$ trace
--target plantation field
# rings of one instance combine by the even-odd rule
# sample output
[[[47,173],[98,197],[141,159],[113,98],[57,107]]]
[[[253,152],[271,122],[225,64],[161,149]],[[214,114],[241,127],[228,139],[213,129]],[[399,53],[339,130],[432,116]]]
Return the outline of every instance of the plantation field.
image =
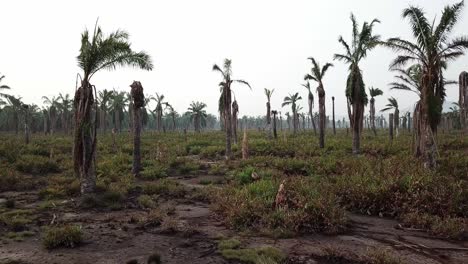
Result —
[[[225,136],[222,132],[182,133],[158,133],[150,131],[142,133],[141,146],[143,171],[138,179],[131,174],[133,146],[131,133],[117,134],[114,143],[110,134],[99,134],[96,159],[97,195],[80,199],[80,181],[74,175],[72,155],[72,135],[33,135],[30,144],[25,145],[22,137],[9,134],[0,134],[0,263],[147,263],[148,258],[155,260],[160,257],[163,263],[250,263],[259,264],[282,263],[465,263],[468,259],[468,137],[454,132],[450,134],[440,132],[437,139],[438,168],[433,171],[423,168],[421,162],[412,156],[412,135],[404,130],[390,143],[387,131],[381,130],[376,138],[370,131],[365,131],[362,140],[362,155],[351,155],[351,134],[339,129],[336,135],[328,131],[325,149],[318,148],[318,138],[311,132],[302,132],[297,135],[280,132],[277,140],[268,140],[264,132],[248,131],[248,159],[242,159],[242,138],[233,147],[234,160],[224,161]],[[280,188],[282,199],[277,200]]]

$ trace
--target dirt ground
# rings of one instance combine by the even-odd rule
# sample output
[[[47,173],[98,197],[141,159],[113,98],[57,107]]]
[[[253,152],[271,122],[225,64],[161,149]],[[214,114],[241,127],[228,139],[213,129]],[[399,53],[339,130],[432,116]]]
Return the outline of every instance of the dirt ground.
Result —
[[[217,243],[221,237],[228,238],[234,237],[240,240],[245,247],[273,246],[282,250],[289,255],[286,263],[327,263],[322,257],[328,249],[333,248],[349,256],[361,255],[373,248],[382,248],[401,258],[404,263],[468,263],[468,242],[447,241],[432,237],[423,231],[403,229],[395,220],[349,214],[351,225],[346,233],[338,236],[310,235],[286,239],[274,239],[257,234],[247,233],[241,234],[227,228],[219,217],[211,211],[209,203],[176,198],[159,205],[174,208],[169,219],[165,219],[161,226],[143,228],[136,223],[135,219],[143,216],[149,212],[136,208],[129,208],[118,211],[87,210],[75,209],[75,201],[65,200],[53,208],[44,212],[37,218],[38,224],[54,221],[61,223],[73,223],[81,226],[85,235],[85,243],[74,249],[57,249],[49,251],[42,246],[38,228],[35,236],[30,237],[21,242],[0,242],[0,263],[91,263],[95,264],[116,263],[125,263],[130,260],[137,260],[141,263],[146,263],[147,257],[155,253],[160,255],[164,263],[191,263],[195,264],[224,263],[236,263],[224,260],[217,250]],[[19,208],[37,208],[38,192],[8,192],[0,194],[0,199],[15,197]],[[192,191],[205,187],[200,181],[216,181],[216,176],[194,176],[192,177],[171,177]]]

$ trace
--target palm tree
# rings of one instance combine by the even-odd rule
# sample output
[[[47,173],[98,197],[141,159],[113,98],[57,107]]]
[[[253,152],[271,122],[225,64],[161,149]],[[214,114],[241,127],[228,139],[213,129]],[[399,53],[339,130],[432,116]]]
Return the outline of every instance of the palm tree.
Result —
[[[188,113],[190,117],[190,118],[194,123],[194,127],[195,131],[199,133],[201,128],[206,121],[207,114],[205,108],[208,106],[204,103],[200,102],[193,102],[189,105],[191,106],[188,108]]]
[[[347,100],[348,113],[353,134],[353,154],[359,154],[360,150],[360,138],[363,124],[364,108],[367,101],[367,97],[361,69],[360,70],[359,64],[362,59],[366,58],[368,53],[381,43],[379,35],[373,35],[373,28],[376,23],[380,23],[380,21],[375,19],[370,23],[366,22],[362,25],[361,32],[358,28],[359,26],[353,14],[351,15],[352,27],[352,39],[351,46],[340,36],[339,41],[343,46],[345,50],[345,54],[335,54],[334,59],[342,61],[349,64],[349,74],[347,80],[346,94]]]
[[[126,93],[124,92],[118,92],[115,90],[113,90],[112,97],[111,108],[113,112],[114,120],[114,127],[116,131],[120,133],[122,129],[122,122],[124,119],[124,110],[128,103],[128,98]]]
[[[135,81],[130,85],[131,91],[130,93],[133,101],[132,104],[133,110],[132,108],[133,118],[133,139],[134,143],[133,156],[133,161],[132,172],[134,176],[139,176],[141,168],[141,154],[140,150],[141,144],[141,108],[144,106],[145,102],[144,94],[142,85],[139,81]]]
[[[333,64],[327,63],[321,68],[318,62],[314,58],[310,57],[309,60],[311,60],[312,64],[311,74],[307,74],[304,79],[307,80],[315,80],[318,84],[317,91],[319,98],[319,136],[320,148],[324,148],[325,122],[325,116],[326,118],[325,109],[325,91],[323,85],[323,79],[325,74],[330,67],[333,67]]]
[[[443,103],[445,99],[445,81],[443,73],[449,62],[465,54],[464,50],[468,48],[468,37],[458,37],[453,39],[449,39],[454,27],[457,23],[460,17],[464,5],[464,1],[452,5],[446,6],[442,12],[442,15],[437,26],[429,21],[426,17],[424,10],[418,7],[411,6],[403,10],[403,18],[408,19],[410,24],[413,36],[416,41],[413,42],[399,38],[392,38],[387,41],[386,45],[401,54],[389,65],[391,69],[399,68],[408,64],[417,64],[421,65],[420,96],[420,100],[417,106],[417,114],[413,118],[417,120],[419,133],[416,133],[416,155],[421,156],[425,167],[433,169],[436,165],[436,146],[434,134],[437,132],[437,125],[440,123]]]
[[[268,137],[271,138],[271,97],[274,91],[274,89],[270,90],[266,88],[264,88],[264,91],[267,98],[267,104],[266,102],[267,112],[266,117],[267,125]]]
[[[292,118],[293,120],[293,133],[296,134],[298,127],[297,118],[298,120],[297,107],[297,101],[301,100],[303,98],[298,94],[300,93],[297,93],[293,94],[288,95],[290,96],[285,97],[283,101],[282,106],[283,107],[287,105],[291,105],[291,108],[293,116]],[[289,113],[287,113],[288,118],[289,120]]]
[[[94,192],[95,188],[95,164],[94,164],[97,139],[96,136],[96,123],[92,121],[91,112],[96,94],[95,88],[90,82],[92,77],[98,72],[103,69],[113,70],[120,66],[134,66],[150,71],[153,67],[150,56],[143,52],[135,52],[131,49],[131,45],[128,40],[129,36],[128,33],[119,30],[110,34],[111,35],[105,37],[100,27],[96,24],[95,29],[91,36],[87,29],[82,33],[80,53],[77,58],[79,66],[83,71],[80,87],[76,91],[74,100],[75,118],[74,161],[75,174],[81,178],[81,194],[86,195]]]
[[[157,120],[156,119],[157,125],[157,129],[159,133],[161,130],[162,121],[163,109],[163,105],[167,106],[167,102],[164,102],[165,95],[156,93],[156,97],[154,97],[154,99],[156,102],[156,108],[155,108]]]
[[[62,123],[62,127],[65,134],[68,134],[68,130],[70,122],[70,114],[72,110],[73,101],[71,99],[69,94],[62,95],[64,94],[60,93],[59,93],[57,105],[58,110],[60,111]]]
[[[52,98],[46,97],[48,96],[44,96],[42,97],[44,105],[48,105],[47,109],[49,117],[50,123],[50,134],[53,135],[55,131],[57,120],[58,110],[57,112],[58,100],[60,98],[58,98],[54,96]]]
[[[231,100],[231,86],[233,82],[240,83],[246,85],[251,89],[251,87],[249,83],[243,80],[237,79],[232,79],[232,63],[230,59],[225,59],[222,70],[218,65],[214,64],[212,70],[221,73],[223,80],[218,84],[221,88],[222,95],[222,99],[223,103],[221,108],[224,109],[224,116],[226,135],[226,148],[225,155],[227,160],[231,159],[232,155],[231,147],[232,129],[232,123]]]
[[[313,117],[313,113],[314,97],[312,92],[311,91],[311,87],[309,82],[305,83],[307,84],[302,84],[302,86],[306,88],[308,91],[308,99],[309,113],[311,120],[314,132],[315,136],[316,134],[316,126],[315,121]]]
[[[175,131],[176,129],[176,118],[178,115],[178,114],[175,110],[171,104],[167,103],[167,107],[169,110],[168,115],[171,117],[172,121],[172,130]]]
[[[332,96],[332,114],[333,130],[333,134],[336,135],[335,117],[335,98],[336,97]]]
[[[393,119],[394,127],[394,128],[396,132],[397,137],[398,136],[399,120],[399,108],[397,100],[393,97],[389,98],[388,99],[389,103],[387,104],[385,108],[380,111],[383,112],[393,109],[394,111],[394,116],[393,114],[394,120]]]
[[[22,113],[23,109],[23,103],[21,99],[21,97],[16,97],[11,95],[7,95],[6,100],[7,98],[7,110],[10,111],[13,117],[13,123],[15,131],[15,134],[18,135],[19,130],[20,114]]]
[[[112,100],[113,96],[113,91],[112,91],[105,89],[103,91],[99,91],[98,97],[100,116],[100,126],[103,133],[105,133],[107,129],[107,115],[111,110],[111,106],[110,104]]]
[[[371,96],[370,103],[370,120],[371,126],[375,136],[377,136],[377,133],[375,125],[375,97],[383,95],[383,91],[378,88],[369,87],[369,95]]]

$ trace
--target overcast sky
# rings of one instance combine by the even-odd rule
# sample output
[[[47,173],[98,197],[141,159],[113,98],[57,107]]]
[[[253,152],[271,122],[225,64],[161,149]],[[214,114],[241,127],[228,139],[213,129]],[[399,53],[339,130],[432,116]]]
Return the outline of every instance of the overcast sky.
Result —
[[[336,113],[343,116],[346,112],[344,91],[347,74],[347,66],[340,62],[332,60],[334,53],[342,53],[343,49],[336,40],[341,35],[349,42],[351,32],[350,13],[354,13],[360,23],[376,18],[382,21],[374,30],[384,38],[397,37],[410,38],[409,24],[401,18],[401,10],[411,4],[422,6],[431,19],[435,16],[440,19],[440,11],[445,5],[457,2],[452,0],[332,0],[308,1],[243,0],[227,1],[223,0],[119,1],[46,1],[2,0],[0,20],[1,30],[0,73],[5,75],[4,83],[12,87],[11,94],[23,96],[24,102],[42,104],[41,97],[74,92],[76,74],[80,72],[76,60],[80,43],[80,35],[85,28],[93,29],[97,16],[104,32],[108,33],[117,29],[129,31],[134,50],[144,50],[152,56],[155,67],[153,71],[149,72],[126,68],[110,72],[103,71],[93,77],[92,82],[100,90],[113,88],[127,92],[133,80],[140,80],[147,94],[163,93],[178,112],[184,112],[192,100],[206,102],[209,113],[216,113],[219,94],[218,84],[222,76],[210,70],[214,63],[221,64],[225,57],[233,60],[233,77],[247,80],[253,87],[252,91],[242,85],[233,87],[240,109],[240,115],[264,115],[265,107],[264,88],[275,89],[272,100],[272,108],[280,110],[283,98],[289,93],[300,92],[304,99],[300,104],[306,109],[306,90],[299,85],[303,82],[303,75],[310,71],[310,62],[305,58],[313,56],[321,63],[333,62],[335,67],[330,69],[324,81],[327,99],[327,111],[331,114],[331,96],[336,96]],[[389,91],[388,84],[394,75],[388,71],[388,65],[396,55],[384,48],[377,48],[361,63],[366,85],[382,88],[384,96],[377,99],[377,109],[381,109],[391,95],[399,100],[400,108],[405,110],[413,106],[417,98],[409,93]],[[468,70],[468,55],[450,65],[446,78],[457,79],[461,70]],[[453,35],[468,35],[468,7],[465,8]],[[458,87],[452,86],[448,88],[448,101],[458,101]]]

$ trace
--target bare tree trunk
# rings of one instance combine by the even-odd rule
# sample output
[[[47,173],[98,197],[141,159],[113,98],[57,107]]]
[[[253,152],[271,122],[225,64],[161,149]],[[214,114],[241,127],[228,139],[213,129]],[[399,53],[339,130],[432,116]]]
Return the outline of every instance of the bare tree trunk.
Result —
[[[468,132],[468,72],[462,72],[459,77],[459,97],[460,117],[460,121],[462,130]]]
[[[324,148],[325,146],[325,120],[326,116],[325,109],[325,92],[322,85],[320,85],[317,89],[318,94],[319,98],[319,142],[320,148]]]
[[[136,107],[135,106],[132,112],[133,112],[133,141],[134,145],[133,152],[133,161],[132,172],[134,176],[139,176],[141,168],[141,150],[140,152],[141,146],[141,109]]]
[[[277,119],[276,114],[277,116],[276,112],[277,111],[273,112],[273,134],[275,139],[277,139],[277,121],[276,121]]]
[[[267,136],[270,140],[272,138],[271,123],[271,106],[269,100],[266,104],[267,112],[266,116],[267,130]]]
[[[309,113],[311,120],[314,132],[314,135],[318,134],[316,132],[316,126],[315,121],[313,115],[313,96],[311,92],[309,91],[308,101],[309,109]]]
[[[249,158],[248,142],[247,133],[245,129],[244,130],[242,145],[242,159],[245,160]]]
[[[370,119],[372,130],[374,134],[374,136],[377,136],[377,131],[375,125],[375,100],[376,99],[372,98],[370,100]]]
[[[336,131],[335,118],[335,97],[332,97],[332,117],[333,127],[333,131],[334,135],[336,135]]]
[[[390,141],[393,141],[393,137],[394,137],[393,133],[394,125],[394,114],[390,113],[389,116],[389,135]]]

